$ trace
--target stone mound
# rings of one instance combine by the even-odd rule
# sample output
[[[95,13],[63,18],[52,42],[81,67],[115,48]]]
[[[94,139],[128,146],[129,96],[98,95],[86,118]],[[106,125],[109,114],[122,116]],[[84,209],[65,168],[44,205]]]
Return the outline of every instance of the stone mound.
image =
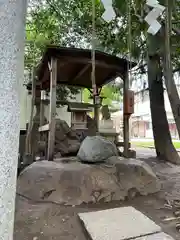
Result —
[[[106,161],[109,157],[116,156],[118,156],[118,152],[116,147],[113,143],[106,139],[100,136],[95,136],[89,137],[89,136],[85,138],[81,145],[77,155],[83,162],[94,163],[98,162],[102,162]]]
[[[17,182],[17,192],[20,194],[37,201],[47,201],[69,205],[79,205],[83,203],[109,202],[113,200],[124,200],[128,197],[132,198],[136,196],[136,194],[146,195],[160,191],[160,185],[158,180],[149,166],[140,160],[132,159],[125,159],[118,157],[113,157],[109,159],[107,164],[93,165],[84,164],[80,162],[66,161],[68,163],[63,163],[63,161],[53,162],[43,161],[34,163],[23,171],[20,175]]]
[[[63,156],[71,155],[76,155],[80,147],[80,140],[76,132],[69,127],[67,123],[63,120],[59,119],[56,119],[56,123],[55,138],[55,155],[59,153]]]

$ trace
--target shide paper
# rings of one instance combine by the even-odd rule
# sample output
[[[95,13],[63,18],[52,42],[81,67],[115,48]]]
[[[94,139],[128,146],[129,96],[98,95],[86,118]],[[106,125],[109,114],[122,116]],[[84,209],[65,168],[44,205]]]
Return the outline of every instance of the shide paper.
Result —
[[[110,22],[114,19],[115,19],[116,15],[116,14],[113,8],[112,4],[112,0],[101,0],[102,3],[105,9],[105,11],[102,16],[102,17],[105,21],[109,23]]]
[[[160,5],[158,1],[154,0],[147,0],[146,5],[148,5],[148,6],[153,8],[148,14],[145,18],[145,21],[149,24],[148,33],[153,34],[151,35],[156,35],[159,30],[160,30],[161,26],[161,25],[157,20],[160,15],[164,12],[165,8],[164,6]]]

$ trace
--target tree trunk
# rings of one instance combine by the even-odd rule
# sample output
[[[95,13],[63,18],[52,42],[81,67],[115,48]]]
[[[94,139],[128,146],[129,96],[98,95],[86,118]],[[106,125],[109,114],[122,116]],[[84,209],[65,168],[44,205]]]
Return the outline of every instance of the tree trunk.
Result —
[[[165,109],[164,100],[164,92],[162,78],[162,69],[160,65],[160,58],[158,53],[157,55],[157,49],[159,49],[159,46],[157,46],[159,39],[158,35],[154,36],[149,35],[148,38],[148,79],[149,89],[150,103],[152,122],[153,131],[156,151],[158,157],[165,160],[176,164],[180,164],[180,159],[176,150],[173,145],[171,138],[170,132]]]
[[[163,59],[163,69],[165,81],[165,83],[169,99],[174,118],[176,124],[179,137],[180,137],[180,118],[179,114],[180,106],[180,101],[178,93],[174,80],[172,72],[171,54],[170,39],[172,29],[171,25],[171,21],[172,9],[171,11],[172,0],[170,3],[170,0],[166,0],[166,21],[165,28],[163,27],[161,33],[162,31],[162,41],[164,48],[162,59]]]
[[[23,64],[24,58],[24,49],[25,17],[26,1],[24,0],[12,1],[2,0],[0,4],[1,11],[0,20],[0,72],[0,144],[0,197],[0,238],[4,240],[13,240],[14,213],[16,185],[16,177],[18,162],[18,151],[20,127],[20,84],[23,84],[23,78],[24,68]]]
[[[169,100],[172,111],[176,125],[179,137],[180,137],[180,115],[179,117],[180,111],[180,100],[176,86],[174,80],[173,76],[168,77],[169,73],[168,75],[166,68],[165,58],[163,58],[163,70],[165,79],[165,83]]]

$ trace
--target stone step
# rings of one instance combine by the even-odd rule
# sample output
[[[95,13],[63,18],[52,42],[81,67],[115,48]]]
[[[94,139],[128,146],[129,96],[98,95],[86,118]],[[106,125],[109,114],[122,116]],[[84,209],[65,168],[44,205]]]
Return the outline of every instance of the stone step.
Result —
[[[100,211],[85,213],[80,213],[79,216],[85,228],[92,240],[126,240],[130,239],[141,240],[174,240],[171,237],[161,232],[161,227],[157,225],[151,220],[146,216],[132,207],[124,207],[122,208],[117,208]]]

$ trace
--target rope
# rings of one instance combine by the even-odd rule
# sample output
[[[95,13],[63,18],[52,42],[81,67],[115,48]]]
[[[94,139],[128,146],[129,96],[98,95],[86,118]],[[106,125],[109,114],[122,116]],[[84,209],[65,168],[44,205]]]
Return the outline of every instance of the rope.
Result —
[[[96,84],[96,79],[95,75],[96,71],[96,58],[95,54],[96,44],[96,26],[95,22],[96,12],[96,8],[95,1],[97,0],[92,0],[92,52],[91,50],[92,57],[91,55],[92,67],[91,77],[93,93],[94,105],[94,117],[96,124],[96,129],[98,133],[99,125],[99,104],[97,100],[98,100],[100,99],[97,99],[98,91]]]
[[[132,48],[132,33],[131,18],[131,0],[128,0],[127,7],[128,18],[127,21],[128,32],[127,43],[128,47],[127,45],[128,49],[128,59],[130,63],[128,65],[128,72],[129,82],[131,81],[132,73],[131,74],[132,64],[131,60]]]
[[[170,92],[171,90],[171,88],[172,72],[171,55],[170,40],[172,28],[172,21],[171,23],[172,15],[172,6],[171,8],[169,0],[166,0],[166,12],[165,29],[165,39],[166,57],[165,56],[166,64],[166,74],[167,82],[169,90]]]
[[[96,40],[96,27],[95,23],[96,11],[95,0],[92,0],[92,49],[91,54],[92,68],[91,77],[93,93],[94,96],[97,95],[96,83],[95,74],[96,69],[95,62],[96,61],[95,56]]]

